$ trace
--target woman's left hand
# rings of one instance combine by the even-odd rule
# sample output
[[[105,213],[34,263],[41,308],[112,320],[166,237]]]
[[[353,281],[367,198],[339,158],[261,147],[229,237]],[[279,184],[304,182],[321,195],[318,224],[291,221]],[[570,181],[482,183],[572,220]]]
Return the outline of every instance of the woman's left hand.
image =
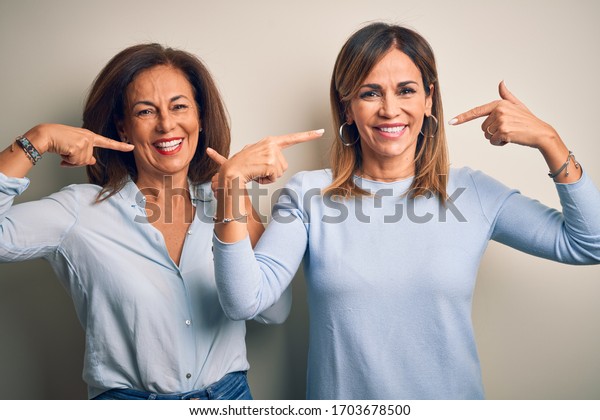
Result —
[[[499,85],[499,94],[501,99],[476,107],[453,118],[448,124],[457,125],[482,117],[486,117],[481,126],[485,136],[493,146],[503,146],[509,143],[513,143],[541,149],[559,139],[558,135],[554,128],[538,118],[520,101],[508,90],[503,81]]]

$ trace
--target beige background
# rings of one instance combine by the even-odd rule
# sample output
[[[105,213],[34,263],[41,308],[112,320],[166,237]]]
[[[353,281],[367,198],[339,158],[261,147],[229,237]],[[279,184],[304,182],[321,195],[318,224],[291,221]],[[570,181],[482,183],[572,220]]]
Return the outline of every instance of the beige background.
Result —
[[[233,127],[233,152],[267,135],[325,127],[325,139],[286,151],[291,166],[282,183],[294,172],[326,166],[326,151],[335,134],[330,125],[328,102],[329,77],[336,54],[346,38],[368,20],[383,20],[404,24],[421,31],[436,51],[447,120],[468,108],[496,99],[498,82],[504,79],[513,93],[558,130],[596,183],[600,183],[600,147],[597,74],[599,69],[600,5],[596,0],[544,1],[505,0],[496,2],[431,0],[427,2],[390,0],[364,1],[143,1],[105,0],[101,2],[0,0],[0,147],[6,147],[16,135],[43,121],[80,125],[81,108],[90,83],[102,66],[118,51],[134,43],[153,41],[188,50],[200,56],[212,71],[226,100]],[[596,399],[600,398],[600,267],[567,267],[533,258],[492,242],[482,264],[475,296],[473,315],[487,395],[491,399]],[[45,261],[0,265],[0,399],[77,399],[87,397],[81,375],[83,336],[71,303]],[[292,315],[284,326],[264,327],[249,323],[248,342],[251,386],[256,399],[302,399],[304,394],[307,316],[302,275],[294,283],[295,300]],[[512,146],[494,149],[484,140],[477,121],[464,126],[447,128],[453,165],[478,168],[551,206],[560,205],[543,161],[535,150]],[[56,156],[48,156],[30,174],[33,183],[22,199],[35,199],[71,182],[85,182],[84,171],[59,169]],[[268,212],[269,199],[260,202],[261,212]]]

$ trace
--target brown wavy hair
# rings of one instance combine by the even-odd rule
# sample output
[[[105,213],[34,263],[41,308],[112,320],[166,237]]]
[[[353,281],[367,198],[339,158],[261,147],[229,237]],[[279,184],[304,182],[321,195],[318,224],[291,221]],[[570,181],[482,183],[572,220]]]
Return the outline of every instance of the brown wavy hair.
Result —
[[[377,22],[368,25],[354,33],[343,46],[336,60],[330,86],[330,98],[335,134],[346,119],[351,100],[356,96],[362,83],[373,68],[392,48],[396,48],[407,55],[421,72],[426,95],[432,94],[432,113],[438,120],[437,129],[433,127],[432,118],[426,118],[421,130],[426,136],[419,134],[415,154],[415,176],[409,191],[409,198],[432,193],[436,195],[444,202],[447,197],[446,189],[449,164],[440,90],[434,54],[430,45],[422,36],[410,29],[396,25]],[[370,194],[356,185],[353,178],[355,172],[361,168],[362,152],[359,140],[352,146],[344,146],[337,137],[331,148],[331,163],[333,174],[333,183],[324,190],[324,194],[344,198]],[[360,137],[355,124],[345,127],[344,134],[347,143]],[[433,93],[429,88],[433,84]]]
[[[127,48],[113,57],[95,79],[86,102],[83,115],[83,128],[112,139],[120,141],[117,126],[125,117],[124,107],[127,88],[137,75],[144,70],[161,65],[167,65],[182,71],[192,86],[202,125],[202,130],[199,134],[198,147],[191,161],[188,176],[191,182],[196,184],[209,181],[218,170],[218,165],[205,154],[206,147],[211,147],[224,156],[228,156],[230,145],[230,128],[228,115],[220,94],[209,71],[199,58],[187,52],[162,46],[156,43],[135,45]],[[95,148],[94,153],[97,163],[86,168],[89,182],[103,187],[98,196],[99,201],[105,200],[122,189],[130,176],[135,183],[138,173],[132,152],[127,153],[101,148]]]

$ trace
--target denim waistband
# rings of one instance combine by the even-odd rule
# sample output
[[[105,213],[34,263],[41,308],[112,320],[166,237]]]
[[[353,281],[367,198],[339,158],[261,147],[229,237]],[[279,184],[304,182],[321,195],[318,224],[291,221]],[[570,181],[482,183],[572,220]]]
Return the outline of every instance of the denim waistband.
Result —
[[[112,389],[101,394],[94,398],[95,400],[110,399],[147,400],[203,400],[220,399],[212,397],[225,393],[234,385],[233,382],[243,380],[245,383],[247,372],[243,371],[229,373],[218,381],[201,390],[195,390],[183,393],[174,393],[164,394],[152,392],[133,389]],[[246,382],[246,390],[249,392]],[[230,395],[235,399],[236,395]],[[245,392],[241,388],[240,392]]]

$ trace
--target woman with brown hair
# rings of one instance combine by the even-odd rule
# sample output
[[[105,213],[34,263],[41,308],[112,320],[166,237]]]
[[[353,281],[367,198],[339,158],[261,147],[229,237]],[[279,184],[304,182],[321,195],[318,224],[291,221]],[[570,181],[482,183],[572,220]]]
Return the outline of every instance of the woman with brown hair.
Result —
[[[132,45],[116,55],[98,75],[85,105],[83,128],[52,124],[38,125],[16,139],[14,143],[0,154],[0,261],[7,262],[41,258],[48,260],[74,302],[76,313],[85,331],[86,345],[83,374],[91,399],[251,399],[246,377],[245,322],[228,320],[219,304],[214,277],[211,243],[215,202],[209,182],[219,167],[204,153],[208,146],[227,156],[230,149],[230,131],[226,111],[212,77],[202,62],[195,55],[153,44]],[[43,199],[12,206],[13,201],[30,183],[25,176],[46,152],[61,155],[63,166],[87,166],[90,184],[72,185]],[[289,291],[278,303],[255,318],[262,322],[283,323],[290,309]],[[258,218],[249,217],[248,227],[253,244],[264,231]]]
[[[215,225],[214,253],[218,292],[226,313],[234,319],[249,319],[274,302],[288,286],[302,260],[306,277],[310,320],[307,397],[317,399],[475,399],[484,397],[480,368],[471,319],[471,305],[478,267],[490,238],[537,256],[571,264],[598,264],[600,260],[600,194],[553,128],[537,118],[500,83],[500,99],[453,118],[451,125],[486,116],[481,128],[492,145],[515,143],[539,149],[546,161],[563,205],[562,214],[518,193],[482,173],[468,168],[449,168],[440,91],[434,56],[429,44],[417,32],[395,25],[373,23],[352,34],[339,53],[333,72],[330,95],[334,122],[339,136],[332,147],[332,168],[295,174],[274,207],[272,220],[253,252],[246,233],[244,194],[236,194],[250,178],[271,179],[285,170],[285,162],[278,159],[280,142],[269,138],[246,148],[228,160],[210,149],[206,152],[223,166],[212,184],[218,189],[218,217],[224,218]]]

